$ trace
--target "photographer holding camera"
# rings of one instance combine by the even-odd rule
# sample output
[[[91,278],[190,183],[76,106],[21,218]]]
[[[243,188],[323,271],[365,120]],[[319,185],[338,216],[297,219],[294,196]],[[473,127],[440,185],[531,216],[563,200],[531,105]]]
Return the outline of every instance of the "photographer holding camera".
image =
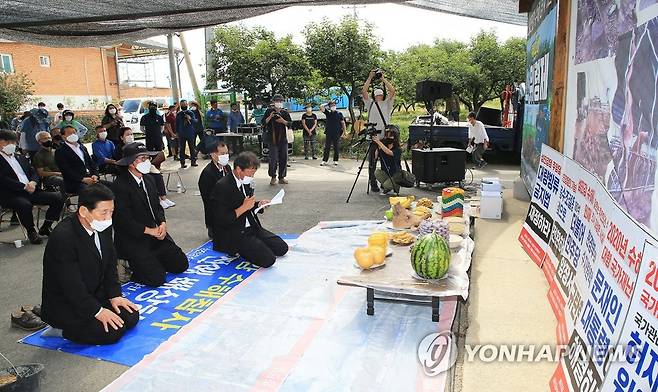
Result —
[[[368,123],[376,123],[375,128],[380,131],[379,136],[379,140],[384,138],[384,131],[389,122],[394,103],[395,89],[389,81],[384,76],[383,70],[379,69],[373,69],[364,84],[362,91],[362,95],[368,114]],[[377,160],[376,149],[372,149],[369,158],[369,177],[370,187],[372,192],[380,192],[375,175]],[[370,86],[374,80],[381,80],[387,92],[386,98],[382,89],[376,88],[373,93],[374,98],[371,98],[368,92]]]
[[[276,93],[273,97],[274,107],[267,110],[264,115],[263,120],[266,141],[269,145],[269,168],[268,173],[271,178],[270,185],[276,185],[277,181],[277,166],[278,168],[278,183],[282,185],[289,183],[285,178],[287,173],[288,142],[287,137],[287,127],[291,125],[292,121],[290,115],[283,107],[284,100],[283,96]]]

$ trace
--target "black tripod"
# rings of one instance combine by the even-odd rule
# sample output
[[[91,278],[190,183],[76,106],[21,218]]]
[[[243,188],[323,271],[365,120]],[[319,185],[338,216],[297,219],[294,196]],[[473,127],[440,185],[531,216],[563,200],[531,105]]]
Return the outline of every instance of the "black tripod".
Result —
[[[356,177],[347,198],[346,203],[349,203],[351,197],[366,161],[370,157],[373,150],[377,148],[374,142],[370,141],[368,148],[364,157],[359,167],[357,172]],[[381,161],[386,173],[392,184],[395,184],[389,172],[388,164],[382,159]],[[356,147],[362,143],[366,141],[365,138],[352,147]],[[370,185],[368,182],[366,193],[369,194],[370,190]],[[399,196],[399,192],[394,189],[396,196]]]

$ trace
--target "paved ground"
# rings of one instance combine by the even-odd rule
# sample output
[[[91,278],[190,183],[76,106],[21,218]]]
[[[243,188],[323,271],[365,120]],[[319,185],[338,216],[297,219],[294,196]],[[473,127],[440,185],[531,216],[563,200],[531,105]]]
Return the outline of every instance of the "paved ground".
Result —
[[[478,251],[474,271],[470,311],[471,329],[467,338],[489,338],[484,331],[496,331],[505,336],[513,337],[521,330],[527,338],[554,339],[546,330],[554,331],[551,314],[544,295],[540,271],[531,267],[520,252],[515,237],[519,227],[518,218],[524,211],[524,204],[508,204],[511,210],[504,221],[483,223],[477,227],[478,243],[484,250]],[[9,313],[23,304],[34,304],[40,301],[43,245],[35,246],[28,245],[20,249],[0,244],[0,313],[6,319],[0,337],[0,351],[16,363],[45,363],[46,371],[43,383],[46,391],[97,391],[120,375],[126,367],[67,354],[40,349],[15,343],[26,334],[9,326]],[[284,233],[301,233],[322,220],[361,219],[380,219],[388,206],[386,198],[378,195],[365,195],[367,173],[363,172],[349,204],[344,203],[356,174],[357,161],[345,160],[336,168],[319,167],[319,161],[308,161],[297,159],[289,170],[285,204],[271,208],[262,219],[263,224],[273,232]],[[170,232],[185,252],[207,241],[201,204],[196,185],[198,174],[207,161],[200,161],[201,167],[186,169],[182,175],[189,192],[182,194],[170,194],[177,206],[167,211]],[[487,169],[476,173],[476,179],[483,176],[500,176],[506,188],[511,188],[512,182],[518,175],[518,167],[490,165]],[[470,364],[464,364],[464,391],[493,390],[487,387],[475,388],[479,384],[500,377],[488,372],[486,378],[469,373]],[[272,197],[280,187],[269,187],[266,168],[262,168],[256,175],[256,194],[260,197]],[[505,256],[482,260],[485,256],[490,257],[494,249],[501,247],[513,249]],[[19,238],[20,233],[14,230],[0,233],[0,240],[4,241]],[[435,198],[439,192],[414,189],[411,193]],[[517,318],[510,313],[511,308],[529,311],[526,318]],[[527,382],[537,383],[540,376],[547,380],[550,374],[538,374]],[[535,390],[544,390],[546,385],[543,379]],[[522,290],[515,284],[524,281]],[[472,378],[478,379],[479,383],[471,382]],[[523,296],[518,294],[527,289]]]

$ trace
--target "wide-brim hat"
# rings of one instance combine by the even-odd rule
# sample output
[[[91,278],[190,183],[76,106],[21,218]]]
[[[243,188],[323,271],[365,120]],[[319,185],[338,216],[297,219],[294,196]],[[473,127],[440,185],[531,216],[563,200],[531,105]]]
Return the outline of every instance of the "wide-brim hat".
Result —
[[[116,165],[121,166],[129,166],[138,156],[143,155],[154,156],[158,155],[158,151],[149,151],[143,143],[139,142],[134,142],[125,145],[122,150],[123,152],[123,158],[117,161]]]

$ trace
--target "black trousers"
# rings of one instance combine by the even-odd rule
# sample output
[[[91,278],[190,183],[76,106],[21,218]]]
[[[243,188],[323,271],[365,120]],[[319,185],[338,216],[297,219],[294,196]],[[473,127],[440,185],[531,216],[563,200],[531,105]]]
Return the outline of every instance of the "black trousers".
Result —
[[[237,246],[237,252],[248,261],[257,266],[267,268],[272,266],[275,262],[277,257],[285,255],[289,249],[287,243],[278,236],[264,229],[260,228],[249,227],[245,229],[243,234]]]
[[[334,153],[333,151],[333,159],[336,163],[339,159],[339,144],[340,136],[338,135],[335,136],[331,135],[326,135],[324,150],[323,155],[323,162],[328,162],[330,150],[333,146]]]
[[[368,157],[368,175],[370,186],[374,188],[378,188],[377,179],[375,175],[375,172],[377,168],[377,161],[376,152],[379,150],[375,147],[370,148],[370,153]]]
[[[33,231],[35,226],[32,209],[34,205],[44,205],[48,207],[44,218],[49,221],[55,221],[59,220],[61,212],[63,208],[63,199],[61,193],[57,192],[50,192],[37,190],[31,194],[20,195],[2,200],[1,204],[6,208],[13,209],[18,216],[22,224],[27,231]]]
[[[151,173],[149,174],[155,181],[155,183],[158,196],[166,196],[167,193],[165,184],[163,176],[161,173]]]
[[[108,325],[108,332],[105,332],[103,324],[95,318],[90,319],[88,322],[78,325],[62,328],[62,335],[64,338],[77,343],[93,345],[104,345],[113,344],[119,341],[127,331],[135,327],[139,320],[139,313],[137,310],[130,313],[123,308],[118,314],[124,322],[123,326],[116,330],[112,327]],[[109,302],[102,305],[108,309],[114,311]]]
[[[140,249],[136,252],[130,255],[124,255],[130,266],[133,271],[132,280],[152,287],[158,287],[165,283],[165,276],[167,272],[176,273],[181,273],[188,269],[189,265],[187,257],[180,247],[178,247],[172,239],[168,238],[161,241],[154,238],[148,238],[149,242],[148,249]]]
[[[185,146],[187,143],[190,153],[190,159],[193,163],[196,162],[197,157],[195,156],[197,155],[195,143],[196,141],[196,135],[190,138],[179,136],[179,159],[182,166],[185,162]]]

